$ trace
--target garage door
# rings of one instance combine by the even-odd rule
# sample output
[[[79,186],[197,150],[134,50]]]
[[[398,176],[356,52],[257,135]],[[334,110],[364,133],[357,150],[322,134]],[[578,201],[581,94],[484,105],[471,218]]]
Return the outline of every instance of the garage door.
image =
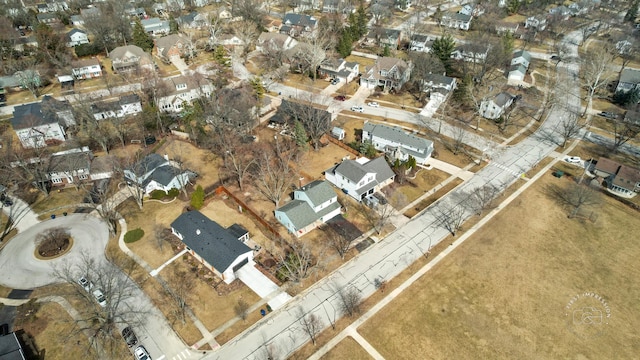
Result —
[[[234,273],[238,270],[243,266],[247,264],[248,262],[248,258],[245,258],[244,260],[233,267],[233,271]]]

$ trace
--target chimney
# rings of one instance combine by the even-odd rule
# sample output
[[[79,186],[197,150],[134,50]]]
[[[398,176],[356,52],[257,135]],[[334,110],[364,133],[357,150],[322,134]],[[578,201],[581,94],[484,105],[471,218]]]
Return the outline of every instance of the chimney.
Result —
[[[201,233],[200,229],[196,229],[196,235],[200,235]]]
[[[167,154],[166,155],[166,152],[164,156],[165,160],[169,161],[169,158]]]

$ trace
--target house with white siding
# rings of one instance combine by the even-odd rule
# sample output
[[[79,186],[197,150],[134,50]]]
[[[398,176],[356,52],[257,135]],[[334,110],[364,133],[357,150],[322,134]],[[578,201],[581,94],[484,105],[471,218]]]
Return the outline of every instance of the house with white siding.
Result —
[[[353,160],[347,159],[325,171],[324,174],[326,180],[357,201],[361,201],[393,182],[395,178],[395,174],[384,157],[379,157],[372,160],[363,157]]]
[[[392,159],[397,159],[401,161],[407,161],[410,156],[414,158],[418,164],[424,164],[430,158],[434,148],[432,141],[420,137],[416,135],[407,133],[399,127],[377,124],[366,121],[363,126],[362,143],[369,142],[379,151],[383,152]]]

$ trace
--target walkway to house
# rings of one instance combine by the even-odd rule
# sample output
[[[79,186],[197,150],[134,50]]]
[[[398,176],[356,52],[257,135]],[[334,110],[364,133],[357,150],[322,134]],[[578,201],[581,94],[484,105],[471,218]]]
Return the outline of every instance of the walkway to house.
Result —
[[[171,56],[170,59],[171,63],[184,75],[189,69],[188,65],[185,62],[180,56]]]
[[[261,272],[252,264],[247,264],[235,272],[236,276],[255,293],[262,298],[273,297],[267,302],[273,311],[283,306],[291,297],[290,295],[280,289],[274,282]],[[275,296],[270,296],[275,293]]]
[[[465,181],[471,179],[474,175],[474,173],[468,170],[469,166],[468,166],[463,169],[449,163],[433,158],[429,158],[427,162],[432,167],[445,172],[451,175],[453,175]]]

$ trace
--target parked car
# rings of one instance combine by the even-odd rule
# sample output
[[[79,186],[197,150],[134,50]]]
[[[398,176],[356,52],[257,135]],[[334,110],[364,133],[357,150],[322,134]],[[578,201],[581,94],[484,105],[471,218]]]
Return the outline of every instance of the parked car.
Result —
[[[131,347],[137,344],[138,340],[135,334],[129,325],[122,330],[122,336],[128,346]]]
[[[94,286],[93,283],[89,281],[83,276],[78,280],[78,284],[86,291],[89,292],[93,287]]]
[[[95,289],[92,294],[98,303],[101,307],[106,307],[107,303],[106,299],[101,289]]]
[[[13,205],[13,201],[8,197],[4,197],[6,198],[2,201],[3,205],[8,207],[9,206]]]
[[[345,101],[346,99],[346,97],[342,95],[337,95],[339,96],[335,96],[334,99],[334,100],[341,101]]]
[[[376,102],[369,102],[367,105],[371,107],[377,107],[375,108],[379,107],[379,104]]]
[[[339,83],[340,81],[340,79],[339,78],[336,78],[332,79],[330,83],[332,84],[330,85],[335,85]]]
[[[618,114],[611,112],[601,112],[597,115],[610,119],[614,119],[618,117]]]
[[[351,112],[352,111],[363,113],[364,112],[364,108],[361,106],[352,106],[351,108]]]
[[[149,354],[145,348],[141,345],[136,348],[134,352],[135,355],[137,360],[151,360],[151,358]]]
[[[580,157],[575,156],[572,156],[565,158],[565,161],[569,163],[581,163],[582,161]]]

